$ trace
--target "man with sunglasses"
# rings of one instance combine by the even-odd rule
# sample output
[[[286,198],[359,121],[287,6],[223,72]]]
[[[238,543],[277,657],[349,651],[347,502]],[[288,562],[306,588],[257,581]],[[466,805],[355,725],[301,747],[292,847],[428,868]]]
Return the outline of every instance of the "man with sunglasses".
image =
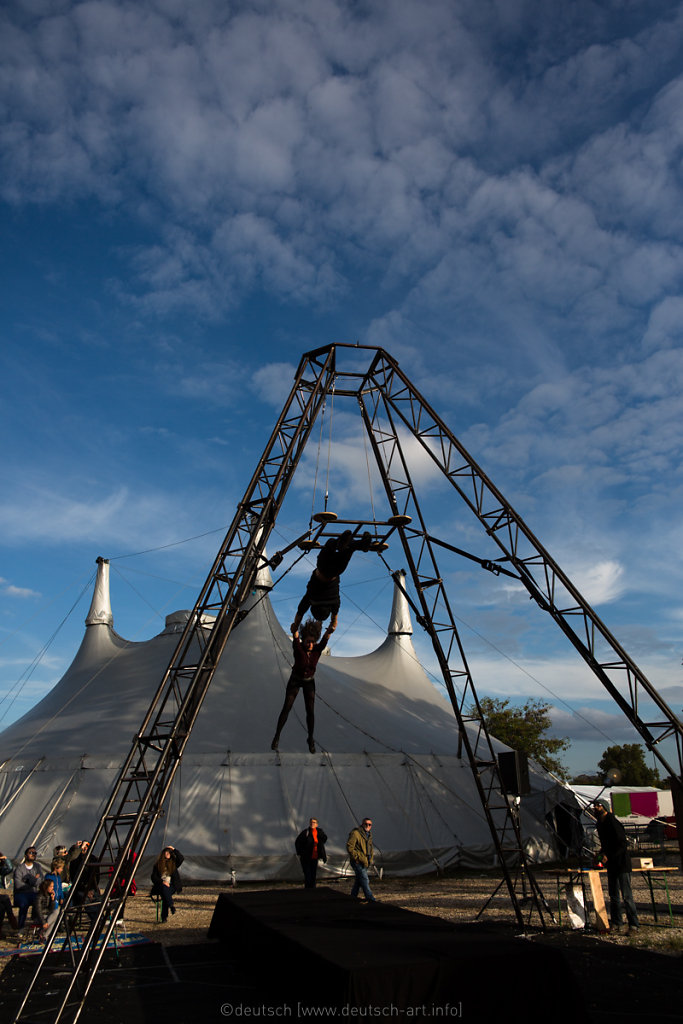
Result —
[[[349,835],[347,842],[347,850],[350,862],[356,877],[350,894],[353,898],[357,897],[359,891],[362,887],[366,902],[371,903],[377,902],[369,886],[368,869],[373,863],[372,819],[365,817],[360,826],[353,829]]]
[[[14,905],[18,910],[18,928],[22,929],[25,924],[29,908],[34,907],[38,898],[39,887],[44,878],[44,874],[37,861],[37,850],[33,845],[25,850],[23,862],[16,866],[14,870]]]

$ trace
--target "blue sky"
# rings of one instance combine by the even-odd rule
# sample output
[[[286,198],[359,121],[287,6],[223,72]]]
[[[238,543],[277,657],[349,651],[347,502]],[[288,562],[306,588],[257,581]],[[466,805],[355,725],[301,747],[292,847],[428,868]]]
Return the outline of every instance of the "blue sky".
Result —
[[[271,430],[301,353],[334,341],[383,346],[396,358],[675,709],[681,710],[683,350],[683,5],[666,0],[547,3],[537,0],[390,0],[382,4],[305,0],[245,3],[165,0],[130,2],[8,1],[0,14],[0,215],[2,219],[2,487],[0,515],[0,725],[7,725],[58,681],[80,642],[96,556],[111,557],[115,628],[128,639],[145,639],[162,629],[165,612],[191,606]],[[559,634],[524,597],[466,565],[450,569],[464,638],[479,693],[551,701],[558,733],[572,737],[571,769],[592,769],[605,746],[637,739]],[[392,594],[383,567],[364,560],[350,571],[337,653],[361,652],[382,638]],[[368,507],[365,464],[351,413],[339,410],[329,439],[331,504],[349,517]],[[479,554],[480,536],[428,473],[423,492],[443,534]],[[287,543],[309,522],[316,453],[310,453],[278,526]],[[281,620],[288,625],[307,569],[303,564],[273,595]],[[65,620],[38,665],[32,662]]]

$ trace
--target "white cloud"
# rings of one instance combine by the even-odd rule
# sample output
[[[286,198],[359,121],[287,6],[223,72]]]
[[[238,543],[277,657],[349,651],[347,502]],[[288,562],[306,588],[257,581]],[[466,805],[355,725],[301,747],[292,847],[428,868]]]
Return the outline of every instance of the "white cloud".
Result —
[[[638,742],[640,738],[637,732],[626,717],[617,711],[611,712],[588,706],[577,707],[574,713],[554,707],[551,712],[554,734],[568,737],[575,741],[583,740],[600,742],[605,746],[618,744]]]
[[[494,296],[513,312],[526,292],[551,305],[596,302],[609,293],[612,303],[655,300],[682,275],[677,247],[628,236],[628,224],[638,221],[644,198],[659,211],[680,209],[674,171],[676,87],[665,82],[673,67],[675,26],[671,17],[656,17],[632,39],[611,35],[604,21],[565,21],[561,42],[535,17],[535,72],[525,81],[520,69],[496,64],[496,47],[524,34],[528,11],[492,8],[484,32],[467,4],[402,2],[360,12],[342,2],[228,10],[212,4],[193,5],[192,17],[168,4],[63,3],[58,16],[27,23],[10,8],[4,13],[4,74],[0,75],[0,93],[12,115],[3,125],[5,197],[15,203],[91,194],[106,204],[137,203],[160,224],[158,244],[136,255],[145,308],[161,313],[188,306],[208,315],[261,284],[292,301],[326,301],[343,293],[349,259],[397,282],[417,270],[425,303],[440,293],[434,273],[441,263],[450,306],[460,290],[487,305]],[[645,88],[655,93],[652,111],[644,123],[604,126]],[[568,132],[586,138],[579,157],[539,172],[519,161],[551,159]],[[620,230],[605,230],[595,215],[617,202]],[[644,153],[643,186],[613,187],[616,170],[635,178]],[[591,30],[604,41],[591,44]]]
[[[673,295],[665,298],[652,309],[643,340],[645,348],[650,350],[679,345],[683,339],[683,296]]]
[[[683,704],[683,683],[678,685],[661,687],[658,692],[664,700],[680,717],[681,713],[681,707]]]
[[[11,499],[5,498],[0,504],[0,529],[9,544],[42,544],[89,543],[96,547],[150,547],[176,541],[184,528],[188,536],[192,534],[191,506],[185,498],[146,491],[139,484],[134,490],[122,485],[109,489],[93,485],[92,494],[75,497],[76,488],[71,481],[45,483],[40,487],[30,484],[16,487]]]
[[[625,587],[624,568],[612,559],[583,565],[575,561],[571,562],[565,567],[568,575],[576,585],[586,600],[595,607],[617,600],[623,594]]]
[[[281,409],[293,386],[296,374],[296,368],[293,364],[284,362],[269,363],[256,371],[253,376],[252,381],[254,388],[262,401]]]
[[[0,591],[4,596],[11,597],[26,598],[41,597],[40,593],[32,589],[23,587],[18,587],[4,580],[0,580]]]

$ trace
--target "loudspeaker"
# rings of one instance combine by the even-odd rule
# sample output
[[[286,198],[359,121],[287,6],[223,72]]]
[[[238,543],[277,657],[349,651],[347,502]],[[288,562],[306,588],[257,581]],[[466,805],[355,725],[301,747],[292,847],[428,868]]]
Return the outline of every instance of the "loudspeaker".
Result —
[[[528,795],[531,791],[529,779],[528,758],[524,753],[515,750],[498,754],[498,763],[500,776],[508,795],[519,796]]]

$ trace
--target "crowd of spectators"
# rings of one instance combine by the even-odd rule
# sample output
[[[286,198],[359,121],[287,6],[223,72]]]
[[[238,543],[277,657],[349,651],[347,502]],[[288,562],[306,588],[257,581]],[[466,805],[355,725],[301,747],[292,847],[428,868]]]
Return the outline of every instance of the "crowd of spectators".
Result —
[[[0,938],[3,938],[3,929],[6,919],[14,932],[20,933],[26,928],[30,912],[30,926],[39,940],[46,941],[54,928],[60,909],[71,886],[76,885],[72,901],[75,906],[84,905],[86,913],[95,911],[100,895],[99,882],[100,876],[98,863],[93,858],[82,872],[89,847],[88,841],[80,840],[68,848],[60,844],[55,846],[48,870],[38,860],[38,851],[33,845],[26,848],[22,859],[14,863],[5,854],[0,853],[0,929]]]
[[[48,870],[38,860],[38,849],[32,845],[25,850],[22,859],[14,863],[4,854],[0,852],[0,939],[4,939],[3,928],[6,919],[16,935],[31,933],[30,937],[46,943],[56,926],[60,908],[72,888],[71,907],[78,908],[92,921],[97,917],[102,901],[100,885],[100,866],[96,857],[87,855],[91,844],[85,840],[80,840],[68,848],[62,844],[55,846]],[[172,846],[164,847],[152,870],[152,898],[160,899],[162,924],[166,921],[169,913],[175,914],[174,895],[181,892],[182,886],[178,871],[184,856]],[[128,887],[128,895],[134,895],[136,890],[135,880],[129,883],[136,859],[136,853],[129,853],[111,893],[114,897]],[[118,919],[122,916],[123,908],[119,908]]]

